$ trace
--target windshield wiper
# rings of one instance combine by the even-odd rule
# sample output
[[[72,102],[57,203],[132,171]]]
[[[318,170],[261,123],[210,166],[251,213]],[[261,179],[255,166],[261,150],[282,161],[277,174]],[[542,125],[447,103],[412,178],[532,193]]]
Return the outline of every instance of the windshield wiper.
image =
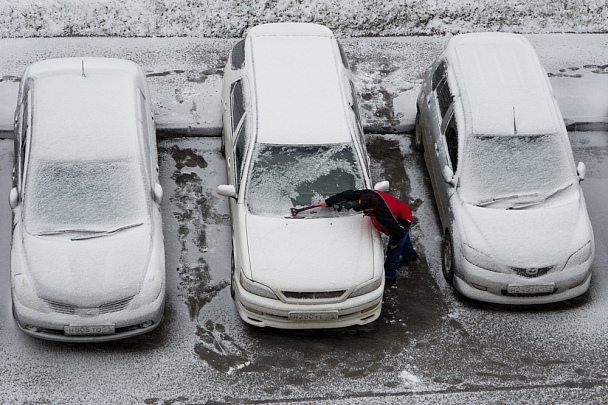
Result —
[[[101,237],[116,233],[121,231],[139,226],[143,225],[143,223],[135,223],[133,224],[127,225],[116,228],[111,230],[105,231],[99,231],[96,233],[88,235],[78,236],[71,238],[69,238],[73,241],[89,239]]]
[[[538,196],[538,192],[532,192],[534,193],[514,194],[495,197],[491,199],[485,200],[475,203],[475,205],[481,207],[492,204],[499,201],[508,199],[526,197],[531,197]]]
[[[102,231],[97,230],[79,229],[57,229],[59,230],[46,231],[35,234],[33,235],[36,236],[43,236],[60,234],[67,233],[95,233],[104,232]]]
[[[566,185],[557,189],[550,193],[540,200],[532,202],[517,204],[514,205],[506,209],[520,209],[535,205],[546,201],[557,194],[565,190],[574,184],[574,182],[571,182]]]

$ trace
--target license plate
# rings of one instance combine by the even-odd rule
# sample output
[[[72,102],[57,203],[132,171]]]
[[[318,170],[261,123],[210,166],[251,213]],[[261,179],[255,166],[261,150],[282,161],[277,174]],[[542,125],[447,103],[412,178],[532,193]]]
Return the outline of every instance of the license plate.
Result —
[[[532,285],[508,285],[507,290],[508,294],[542,294],[553,293],[555,288],[555,284],[551,283],[552,284]]]
[[[317,312],[313,313],[307,312],[290,312],[288,316],[289,320],[300,321],[317,321],[334,320],[338,320],[338,311],[333,311],[331,312]]]
[[[64,331],[65,335],[79,336],[94,335],[106,335],[115,333],[115,325],[70,325],[64,327]]]

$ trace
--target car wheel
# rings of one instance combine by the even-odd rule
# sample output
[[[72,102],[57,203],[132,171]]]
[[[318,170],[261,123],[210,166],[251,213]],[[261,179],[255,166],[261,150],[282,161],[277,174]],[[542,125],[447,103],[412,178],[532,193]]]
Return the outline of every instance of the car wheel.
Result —
[[[454,273],[455,267],[453,249],[453,244],[452,239],[450,233],[446,230],[443,241],[442,248],[442,270],[444,277],[449,284],[453,284]]]
[[[221,153],[222,157],[226,158],[225,157],[225,143],[223,135],[221,137]]]
[[[418,152],[424,152],[424,146],[422,136],[422,129],[420,123],[420,114],[421,113],[417,112],[415,120],[415,147]]]
[[[233,300],[235,299],[235,280],[234,282],[235,272],[234,255],[232,252],[231,259],[231,269],[230,288],[230,293]]]

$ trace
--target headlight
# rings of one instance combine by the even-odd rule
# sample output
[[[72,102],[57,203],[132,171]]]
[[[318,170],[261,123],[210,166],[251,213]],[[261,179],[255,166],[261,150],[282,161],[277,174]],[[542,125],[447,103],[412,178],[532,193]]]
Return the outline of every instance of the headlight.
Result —
[[[383,278],[382,277],[378,277],[378,278],[365,283],[356,288],[353,292],[348,298],[352,298],[357,297],[371,292],[381,287]]]
[[[498,271],[497,266],[495,262],[489,255],[482,252],[474,248],[467,244],[462,244],[463,250],[464,259],[470,263],[478,267],[491,271]]]
[[[271,289],[259,283],[250,280],[246,278],[241,271],[239,277],[239,282],[242,288],[247,291],[253,294],[267,298],[274,299],[278,299]]]
[[[143,306],[151,303],[155,301],[158,297],[162,289],[163,281],[154,272],[150,272],[145,278],[142,287],[140,291],[134,298],[131,304],[131,309],[136,309]]]
[[[574,266],[579,265],[585,262],[590,258],[592,254],[591,241],[588,241],[587,243],[571,255],[568,260],[566,265]]]
[[[37,311],[47,313],[47,308],[43,301],[38,297],[35,291],[31,285],[28,278],[25,274],[19,274],[14,277],[14,290],[15,296],[18,302],[22,305],[26,307]]]

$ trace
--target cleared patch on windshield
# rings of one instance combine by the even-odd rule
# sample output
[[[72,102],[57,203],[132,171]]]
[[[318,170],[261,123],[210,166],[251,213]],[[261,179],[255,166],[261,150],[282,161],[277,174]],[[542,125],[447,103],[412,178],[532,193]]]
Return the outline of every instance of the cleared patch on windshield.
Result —
[[[255,149],[247,191],[247,204],[250,212],[257,215],[284,216],[289,215],[291,207],[299,207],[309,205],[336,193],[347,190],[364,187],[362,174],[351,144],[328,145],[309,145],[287,146],[260,144]],[[336,215],[335,211],[324,209],[315,210],[317,215]]]

